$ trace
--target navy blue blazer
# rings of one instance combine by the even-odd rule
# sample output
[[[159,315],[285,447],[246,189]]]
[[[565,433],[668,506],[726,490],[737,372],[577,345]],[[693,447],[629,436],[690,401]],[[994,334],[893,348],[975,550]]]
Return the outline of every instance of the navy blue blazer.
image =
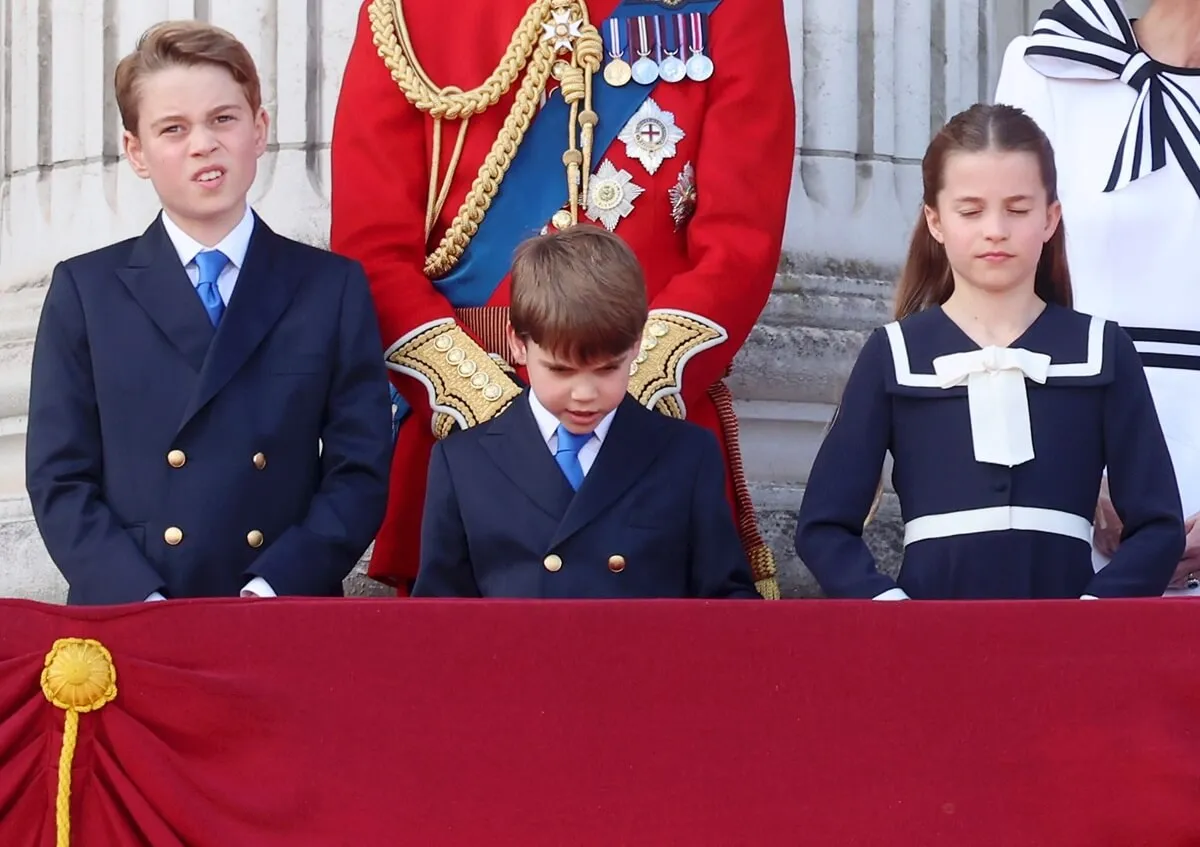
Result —
[[[865,344],[847,384],[838,414],[813,464],[799,514],[795,539],[797,552],[830,597],[870,598],[897,587],[914,599],[995,599],[1157,596],[1163,593],[1184,550],[1183,517],[1173,468],[1139,356],[1129,336],[1116,324],[1051,304],[1011,346],[1047,356],[1050,362],[1044,383],[1024,379],[1035,457],[1012,467],[976,460],[968,387],[940,387],[934,362],[942,356],[979,351],[979,347],[937,306],[875,331]],[[880,572],[861,535],[887,452],[893,456],[892,477],[905,523],[905,549],[898,581]],[[1096,574],[1092,561],[1092,524],[1102,475],[1106,469],[1112,501],[1124,524],[1123,539],[1112,561]]]
[[[412,596],[559,598],[758,598],[726,495],[724,463],[716,440],[705,429],[652,412],[627,397],[617,410],[608,433],[579,491],[572,490],[542,437],[525,394],[494,419],[438,441],[432,453],[422,531],[420,565]]]
[[[263,577],[279,595],[341,595],[341,585],[383,522],[391,448],[390,409],[378,327],[365,276],[355,262],[274,234],[257,215],[246,258],[225,314],[215,331],[159,218],[141,236],[62,262],[55,268],[41,316],[33,356],[26,461],[27,486],[37,524],[52,558],[69,583],[69,604],[140,602],[157,590],[169,597],[234,596],[255,576]]]

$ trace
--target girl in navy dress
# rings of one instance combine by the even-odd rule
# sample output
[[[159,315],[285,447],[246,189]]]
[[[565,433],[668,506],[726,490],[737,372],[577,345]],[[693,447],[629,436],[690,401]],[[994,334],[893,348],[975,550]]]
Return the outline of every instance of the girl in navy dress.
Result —
[[[934,138],[923,160],[924,212],[916,227],[897,293],[896,321],[873,332],[860,353],[832,426],[814,462],[799,516],[795,548],[829,597],[892,599],[1129,597],[1161,595],[1184,549],[1183,516],[1172,465],[1137,350],[1118,325],[1074,311],[1051,144],[1031,118],[1010,106],[977,105],[957,116]],[[892,479],[905,524],[903,563],[897,581],[880,572],[861,535],[888,452],[893,460]],[[1091,559],[1092,519],[1104,469],[1113,503],[1124,525],[1122,541],[1108,566],[1096,574]]]

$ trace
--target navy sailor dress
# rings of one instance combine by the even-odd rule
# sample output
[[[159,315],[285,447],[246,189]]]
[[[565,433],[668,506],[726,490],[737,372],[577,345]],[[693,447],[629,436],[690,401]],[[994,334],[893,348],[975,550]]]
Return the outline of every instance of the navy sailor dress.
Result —
[[[937,306],[873,331],[859,355],[834,420],[814,462],[798,518],[795,549],[828,596],[841,598],[992,599],[1159,596],[1166,587],[1184,550],[1183,515],[1172,464],[1138,354],[1128,335],[1115,323],[1049,304],[1021,337],[1005,348],[981,348]],[[892,479],[905,525],[903,562],[896,581],[880,572],[861,536],[888,452],[892,457]],[[1108,566],[1096,573],[1091,558],[1092,525],[1101,479],[1106,468],[1113,505],[1125,526],[1122,544]]]

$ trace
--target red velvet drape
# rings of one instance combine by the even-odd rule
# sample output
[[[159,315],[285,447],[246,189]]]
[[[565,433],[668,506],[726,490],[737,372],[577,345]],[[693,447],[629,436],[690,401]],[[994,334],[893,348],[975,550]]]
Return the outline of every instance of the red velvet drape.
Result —
[[[45,847],[54,843],[53,805],[64,714],[42,697],[38,674],[55,638],[95,637],[111,651],[117,670],[118,698],[94,714],[82,715],[74,769],[72,844],[76,847],[261,847],[413,845],[836,845],[1169,847],[1200,844],[1200,606],[1185,600],[1042,603],[544,603],[464,601],[270,600],[181,602],[108,609],[70,609],[17,601],[0,601],[0,846]]]

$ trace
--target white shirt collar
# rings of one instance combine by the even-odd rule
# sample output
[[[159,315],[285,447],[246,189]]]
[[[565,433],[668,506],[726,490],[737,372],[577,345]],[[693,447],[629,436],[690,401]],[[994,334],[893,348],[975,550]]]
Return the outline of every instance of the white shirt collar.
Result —
[[[558,419],[542,405],[531,388],[528,392],[529,403],[541,435],[545,443],[549,446],[551,438],[556,436],[557,429],[560,423]],[[597,425],[593,433],[599,444],[603,443],[616,412],[616,408],[603,417]]]
[[[240,270],[244,262],[254,227],[254,217],[248,203],[244,215],[237,225],[213,248],[223,253],[234,268]],[[207,248],[185,233],[170,217],[164,209],[162,216],[163,226],[176,251],[183,266],[186,267],[194,261],[196,255]]]

